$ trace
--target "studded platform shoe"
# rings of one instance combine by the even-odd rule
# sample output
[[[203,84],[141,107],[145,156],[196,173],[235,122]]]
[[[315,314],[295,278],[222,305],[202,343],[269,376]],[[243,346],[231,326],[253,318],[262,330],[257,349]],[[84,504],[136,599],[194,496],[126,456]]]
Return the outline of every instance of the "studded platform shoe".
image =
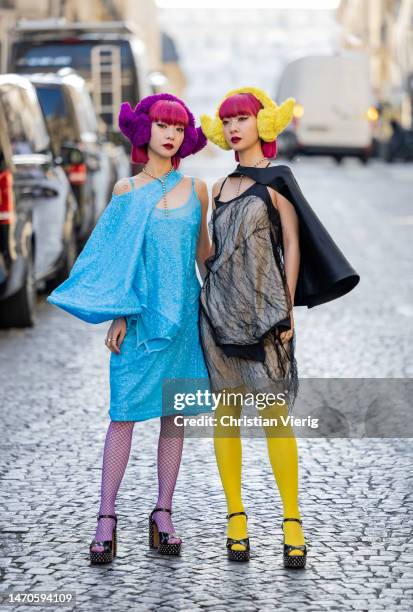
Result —
[[[115,525],[112,534],[112,540],[98,541],[95,538],[91,543],[89,548],[90,556],[90,564],[99,564],[108,563],[112,562],[117,552],[117,537],[116,533],[117,517],[116,515],[104,514],[99,514],[97,520],[101,518],[111,518],[115,520]],[[100,546],[105,549],[102,551],[93,551],[92,548],[96,546]]]
[[[289,545],[285,544],[285,536],[284,538],[284,550],[283,554],[284,566],[286,568],[305,568],[307,555],[307,549],[306,545]],[[281,527],[283,529],[284,522],[289,521],[293,521],[298,522],[301,526],[302,522],[301,519],[295,518],[284,518],[282,522]],[[292,555],[288,554],[293,550],[299,550],[303,551],[304,555]]]
[[[240,539],[227,538],[226,547],[227,549],[228,559],[234,561],[250,561],[250,546],[249,537],[246,538]],[[245,515],[248,521],[248,515],[244,512],[235,512],[226,516],[227,520],[236,515]],[[231,548],[233,544],[239,544],[244,546],[247,548],[244,550],[234,550]]]
[[[156,507],[151,513],[149,517],[149,547],[152,548],[157,549],[160,554],[169,555],[180,555],[181,549],[181,543],[169,543],[169,537],[177,538],[181,537],[174,533],[170,533],[159,531],[156,523],[153,518],[153,514],[158,511],[165,511],[172,514],[171,510],[166,508],[160,508]]]

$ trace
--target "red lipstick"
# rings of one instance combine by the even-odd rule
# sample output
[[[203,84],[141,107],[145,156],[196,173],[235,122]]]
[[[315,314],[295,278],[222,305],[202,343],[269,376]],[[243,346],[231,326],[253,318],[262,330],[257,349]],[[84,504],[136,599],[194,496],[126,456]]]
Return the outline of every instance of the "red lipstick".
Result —
[[[163,144],[163,148],[164,147],[169,150],[170,150],[174,148],[174,145],[173,145],[169,143],[165,143],[167,144]]]
[[[242,139],[239,137],[232,137],[231,140],[231,142],[235,144],[236,143],[237,143]]]

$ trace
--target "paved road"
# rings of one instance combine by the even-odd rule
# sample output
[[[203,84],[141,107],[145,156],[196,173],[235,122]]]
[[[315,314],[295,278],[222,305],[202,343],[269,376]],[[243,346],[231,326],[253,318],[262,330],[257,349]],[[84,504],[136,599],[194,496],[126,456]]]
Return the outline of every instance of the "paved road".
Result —
[[[308,568],[303,572],[286,571],[282,566],[281,508],[262,438],[244,440],[244,494],[253,552],[250,564],[234,565],[225,556],[225,507],[210,439],[187,439],[175,500],[176,526],[185,543],[181,558],[165,559],[147,549],[147,516],[156,499],[156,441],[158,422],[136,424],[131,458],[118,498],[119,555],[111,567],[89,567],[87,546],[93,535],[98,507],[103,443],[107,424],[108,354],[103,342],[107,324],[92,327],[41,301],[36,328],[0,332],[0,376],[3,434],[0,439],[2,488],[0,523],[1,538],[0,591],[75,590],[78,610],[226,610],[231,606],[243,610],[410,610],[413,593],[412,506],[412,451],[410,439],[299,439],[300,463],[300,503],[306,535],[310,542]],[[385,166],[376,162],[366,168],[354,162],[338,167],[327,160],[309,160],[291,165],[304,193],[363,279],[358,288],[340,300],[311,310],[296,309],[297,351],[301,377],[413,377],[410,347],[412,338],[411,273],[408,236],[413,222],[411,203],[413,174],[408,166]],[[208,166],[186,167],[209,181],[224,171],[213,160]],[[27,610],[27,606],[14,606],[14,610]]]

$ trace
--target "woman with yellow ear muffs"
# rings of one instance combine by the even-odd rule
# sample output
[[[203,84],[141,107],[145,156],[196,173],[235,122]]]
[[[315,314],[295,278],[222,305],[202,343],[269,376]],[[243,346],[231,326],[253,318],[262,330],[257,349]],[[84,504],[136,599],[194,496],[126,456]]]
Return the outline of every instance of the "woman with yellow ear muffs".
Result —
[[[342,296],[358,283],[359,277],[334,242],[305,199],[289,167],[270,163],[276,155],[276,139],[293,118],[294,98],[288,98],[279,107],[263,90],[245,87],[229,91],[219,105],[214,118],[201,115],[201,126],[206,137],[221,148],[234,151],[238,165],[235,171],[214,184],[212,194],[214,203],[211,224],[215,251],[205,262],[208,272],[201,291],[200,334],[213,392],[232,392],[232,400],[224,399],[215,410],[214,449],[228,508],[227,552],[230,560],[247,562],[250,558],[250,545],[241,490],[242,447],[238,422],[246,391],[272,398],[261,412],[270,461],[283,505],[284,566],[288,568],[305,568],[307,552],[298,502],[298,460],[297,443],[291,425],[282,426],[281,416],[290,416],[298,390],[293,306],[305,305],[309,308]]]

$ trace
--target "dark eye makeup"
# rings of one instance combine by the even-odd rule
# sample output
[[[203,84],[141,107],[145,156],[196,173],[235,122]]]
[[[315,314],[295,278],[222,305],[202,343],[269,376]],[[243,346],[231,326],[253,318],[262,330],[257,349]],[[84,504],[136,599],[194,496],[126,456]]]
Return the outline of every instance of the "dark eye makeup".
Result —
[[[155,123],[160,127],[162,128],[166,128],[167,126],[167,124],[159,121]],[[184,132],[184,127],[180,126],[177,126],[177,130],[180,132]]]
[[[249,115],[240,115],[236,118],[238,118],[238,120],[243,121],[247,120],[249,117]],[[223,119],[222,121],[223,125],[227,125],[229,123],[229,119]]]

